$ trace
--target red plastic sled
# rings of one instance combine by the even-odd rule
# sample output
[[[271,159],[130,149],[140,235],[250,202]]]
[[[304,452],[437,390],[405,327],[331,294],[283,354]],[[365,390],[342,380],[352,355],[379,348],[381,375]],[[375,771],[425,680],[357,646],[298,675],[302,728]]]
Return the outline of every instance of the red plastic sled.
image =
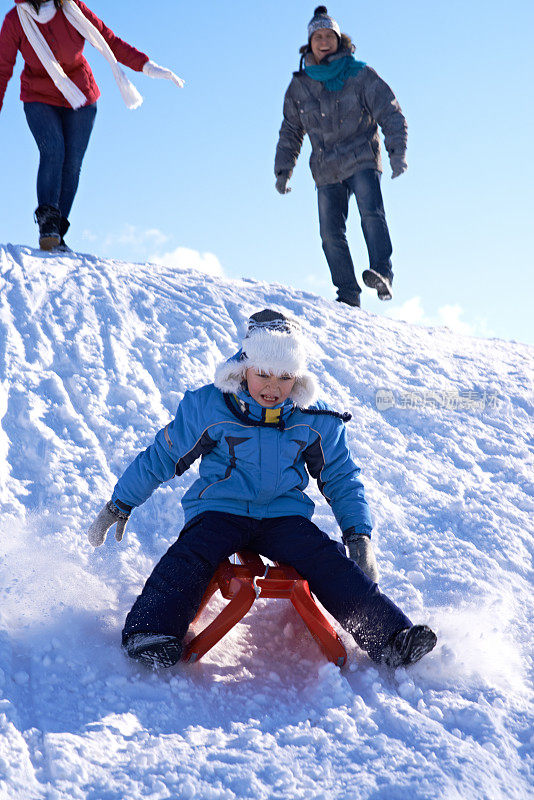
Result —
[[[347,657],[346,651],[338,635],[319,609],[311,595],[308,583],[290,566],[276,562],[276,566],[267,566],[259,555],[250,551],[243,550],[236,553],[242,564],[232,564],[228,558],[220,564],[205,593],[194,621],[198,618],[215,592],[220,589],[222,596],[230,601],[220,614],[200,633],[191,640],[184,650],[183,661],[196,662],[221,639],[250,609],[257,597],[272,598],[286,598],[290,600],[328,660],[341,667],[345,664]]]

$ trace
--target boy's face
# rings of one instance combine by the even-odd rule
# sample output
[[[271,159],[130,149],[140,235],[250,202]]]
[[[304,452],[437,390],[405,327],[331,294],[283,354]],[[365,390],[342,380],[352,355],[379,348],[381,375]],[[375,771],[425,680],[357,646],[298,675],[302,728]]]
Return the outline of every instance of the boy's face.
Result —
[[[295,383],[295,378],[289,375],[276,376],[270,373],[266,373],[249,367],[246,372],[246,380],[250,395],[263,407],[268,408],[273,407],[283,402],[287,399],[291,392]]]

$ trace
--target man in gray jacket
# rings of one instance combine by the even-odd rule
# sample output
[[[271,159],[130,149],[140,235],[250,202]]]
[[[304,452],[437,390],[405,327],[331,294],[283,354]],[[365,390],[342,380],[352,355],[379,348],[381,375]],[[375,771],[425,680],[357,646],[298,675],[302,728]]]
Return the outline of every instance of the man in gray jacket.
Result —
[[[337,290],[337,300],[359,308],[361,289],[357,281],[346,237],[346,224],[350,194],[355,194],[369,256],[369,267],[362,274],[364,284],[376,290],[380,300],[390,300],[393,275],[391,260],[392,246],[386,221],[380,185],[382,168],[378,124],[383,132],[394,178],[406,171],[407,124],[395,95],[375,71],[353,57],[354,47],[350,38],[341,32],[338,23],[328,15],[326,7],[318,6],[308,26],[308,44],[301,48],[302,57],[299,71],[295,72],[285,95],[284,114],[275,157],[276,188],[282,195],[289,192],[288,182],[300,152],[304,136],[308,134],[312,147],[310,166],[317,188],[320,228],[323,249]]]

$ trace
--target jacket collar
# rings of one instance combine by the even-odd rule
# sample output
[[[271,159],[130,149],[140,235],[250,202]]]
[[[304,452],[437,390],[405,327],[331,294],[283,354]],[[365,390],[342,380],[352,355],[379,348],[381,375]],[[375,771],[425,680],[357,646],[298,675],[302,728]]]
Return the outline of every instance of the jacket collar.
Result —
[[[341,58],[343,58],[352,54],[346,48],[340,47],[336,52],[328,56],[321,64],[325,64],[327,65]],[[316,62],[312,52],[306,53],[304,60],[304,66],[315,66]]]
[[[282,403],[272,408],[264,408],[252,398],[248,391],[244,389],[240,389],[237,393],[223,395],[227,406],[236,417],[250,425],[265,427],[271,427],[283,430],[287,420],[294,410],[295,406],[294,402],[288,398]]]

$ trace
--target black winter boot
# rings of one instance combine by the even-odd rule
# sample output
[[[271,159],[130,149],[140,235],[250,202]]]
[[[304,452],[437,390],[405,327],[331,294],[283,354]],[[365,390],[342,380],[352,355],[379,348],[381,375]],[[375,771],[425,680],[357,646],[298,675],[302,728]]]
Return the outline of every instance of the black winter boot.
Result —
[[[53,249],[58,246],[61,240],[60,227],[61,215],[59,209],[49,205],[39,205],[35,212],[35,219],[39,227],[39,245],[42,250],[48,251]]]
[[[347,296],[340,296],[336,298],[336,301],[342,303],[346,304],[352,307],[360,308],[360,292],[349,297]]]
[[[382,652],[381,662],[394,669],[400,666],[407,666],[418,661],[435,647],[437,640],[435,633],[426,625],[415,625],[410,628],[406,628],[399,631],[392,637]]]
[[[368,269],[363,272],[362,277],[364,284],[370,288],[373,288],[377,290],[378,299],[383,300],[392,300],[392,277],[384,275],[373,269]]]
[[[71,252],[71,250],[68,246],[64,240],[64,238],[70,226],[70,223],[68,219],[62,216],[61,215],[59,227],[59,231],[61,239],[59,245],[57,249],[64,252]]]
[[[128,636],[124,645],[127,653],[130,657],[152,668],[165,667],[170,667],[179,661],[182,651],[182,646],[178,639],[174,636],[154,633],[133,633]]]

